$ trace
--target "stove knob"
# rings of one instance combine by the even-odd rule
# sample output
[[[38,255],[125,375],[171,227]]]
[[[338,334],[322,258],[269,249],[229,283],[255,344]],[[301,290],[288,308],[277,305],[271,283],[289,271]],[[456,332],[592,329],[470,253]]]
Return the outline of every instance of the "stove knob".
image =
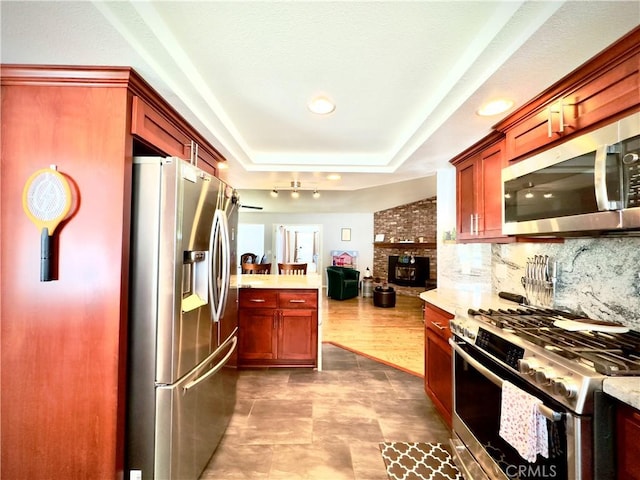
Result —
[[[540,385],[545,386],[551,385],[552,378],[553,378],[551,374],[543,368],[538,368],[535,372],[535,382]]]
[[[476,335],[472,330],[468,328],[464,328],[464,335],[470,339],[475,341]]]
[[[521,374],[535,375],[535,368],[537,365],[535,361],[528,358],[518,359],[518,369]]]
[[[552,385],[552,389],[554,394],[570,399],[575,397],[577,394],[577,387],[573,384],[568,382],[563,378],[560,377],[553,380]]]

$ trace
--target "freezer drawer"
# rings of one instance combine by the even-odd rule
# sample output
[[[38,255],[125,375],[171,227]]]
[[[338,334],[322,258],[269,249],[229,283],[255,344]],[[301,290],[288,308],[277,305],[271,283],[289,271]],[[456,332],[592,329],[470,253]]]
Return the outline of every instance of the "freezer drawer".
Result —
[[[215,358],[211,358],[202,368],[185,378],[176,385],[159,387],[156,391],[156,403],[155,452],[154,479],[197,479],[205,468],[224,432],[235,407],[236,369],[228,365],[228,358],[234,353],[237,343],[236,337],[232,337],[219,351]]]

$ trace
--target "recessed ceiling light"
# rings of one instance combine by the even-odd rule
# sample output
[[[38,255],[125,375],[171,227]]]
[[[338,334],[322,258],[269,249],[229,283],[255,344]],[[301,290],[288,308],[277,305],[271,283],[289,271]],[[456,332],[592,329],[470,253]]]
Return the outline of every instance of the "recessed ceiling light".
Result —
[[[228,169],[228,165],[226,161],[220,161],[217,163],[217,167],[222,170],[224,170]]]
[[[313,113],[321,115],[329,114],[335,110],[336,106],[331,100],[324,96],[320,96],[312,98],[308,104],[309,110]]]
[[[514,102],[510,100],[502,99],[492,101],[484,105],[478,110],[477,114],[481,116],[490,116],[499,114],[504,112],[508,110],[513,106]]]
[[[341,178],[342,177],[338,174],[329,174],[326,178],[329,180],[335,181],[336,180],[340,180]]]

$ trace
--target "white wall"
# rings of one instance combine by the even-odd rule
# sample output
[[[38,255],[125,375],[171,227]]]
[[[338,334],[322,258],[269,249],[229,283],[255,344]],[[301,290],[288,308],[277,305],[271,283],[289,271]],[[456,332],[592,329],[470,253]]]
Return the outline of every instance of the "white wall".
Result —
[[[308,213],[304,214],[286,213],[245,212],[241,210],[239,216],[239,224],[264,224],[264,238],[265,251],[271,252],[274,244],[273,233],[275,225],[321,225],[320,253],[321,271],[324,272],[327,266],[331,264],[330,251],[335,250],[358,250],[358,268],[362,275],[367,267],[371,268],[373,264],[373,213],[343,213],[320,214]],[[341,241],[341,228],[351,228],[351,241]],[[323,275],[323,282],[326,283],[326,276]]]

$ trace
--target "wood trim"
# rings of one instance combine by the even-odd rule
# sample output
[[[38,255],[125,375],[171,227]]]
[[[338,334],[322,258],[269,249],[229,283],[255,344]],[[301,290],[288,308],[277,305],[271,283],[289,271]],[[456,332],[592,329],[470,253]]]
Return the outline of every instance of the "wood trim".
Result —
[[[448,162],[455,166],[485,150],[492,147],[505,139],[503,132],[493,131],[488,134],[488,135],[466,149],[457,155]]]

